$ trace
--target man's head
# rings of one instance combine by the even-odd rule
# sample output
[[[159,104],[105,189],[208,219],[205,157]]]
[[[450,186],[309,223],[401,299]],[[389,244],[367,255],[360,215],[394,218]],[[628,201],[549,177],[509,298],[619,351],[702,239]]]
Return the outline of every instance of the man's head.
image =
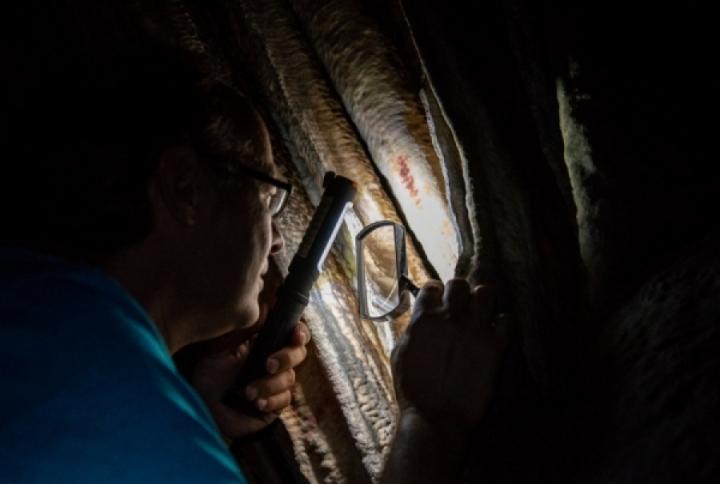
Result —
[[[267,131],[251,102],[231,88],[211,78],[197,58],[173,49],[144,47],[93,56],[83,54],[57,60],[49,59],[25,72],[15,72],[14,93],[8,98],[10,154],[13,168],[6,180],[18,186],[1,242],[36,248],[68,257],[96,262],[108,268],[139,298],[161,326],[180,323],[171,329],[179,343],[215,336],[236,326],[255,322],[258,314],[257,299],[269,253],[282,247],[282,240],[274,229],[268,203],[278,188],[249,174],[246,167],[269,176],[275,171]]]
[[[144,246],[157,255],[161,269],[173,266],[177,302],[173,306],[184,313],[173,319],[192,317],[187,329],[197,332],[184,338],[189,341],[204,339],[255,322],[259,317],[258,296],[263,287],[263,276],[268,270],[268,256],[282,249],[283,242],[273,222],[273,201],[282,189],[254,176],[255,171],[262,175],[274,175],[274,167],[267,131],[261,120],[256,117],[256,125],[246,142],[255,146],[231,146],[219,150],[175,145],[164,151],[150,185],[150,201],[156,217],[155,224]],[[253,153],[254,161],[252,165],[237,158],[239,153]]]

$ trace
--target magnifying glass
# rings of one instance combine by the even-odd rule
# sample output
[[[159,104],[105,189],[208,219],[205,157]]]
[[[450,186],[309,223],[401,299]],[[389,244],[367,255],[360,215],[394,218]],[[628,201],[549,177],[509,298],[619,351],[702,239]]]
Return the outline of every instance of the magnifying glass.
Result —
[[[410,293],[415,297],[420,289],[408,278],[407,258],[404,227],[400,224],[387,220],[383,220],[364,227],[356,236],[356,256],[358,299],[360,315],[366,319],[374,321],[389,321],[401,315],[410,308]]]

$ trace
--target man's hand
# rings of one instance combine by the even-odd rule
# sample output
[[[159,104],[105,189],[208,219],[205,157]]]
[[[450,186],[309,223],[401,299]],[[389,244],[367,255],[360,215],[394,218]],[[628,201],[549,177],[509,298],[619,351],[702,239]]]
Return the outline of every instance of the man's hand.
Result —
[[[506,316],[495,314],[495,298],[491,287],[479,286],[471,290],[467,282],[461,279],[452,279],[444,286],[439,281],[431,281],[422,288],[416,300],[410,326],[393,353],[393,367],[400,408],[404,411],[415,411],[429,422],[441,422],[444,427],[453,426],[460,434],[470,431],[484,415],[502,356],[508,340],[509,322]]]
[[[508,337],[509,329],[508,318],[495,314],[494,299],[491,288],[482,285],[471,290],[467,281],[453,278],[444,288],[441,282],[431,281],[421,290],[416,301],[410,326],[393,353],[393,369],[395,384],[401,411],[394,442],[383,472],[382,482],[389,484],[418,484],[460,481],[469,437],[485,413]]]
[[[222,400],[227,391],[235,387],[237,379],[249,352],[250,342],[247,337],[230,349],[218,352],[206,353],[198,357],[195,363],[188,372],[188,379],[205,401],[224,437],[230,440],[256,432],[269,425],[292,400],[291,391],[295,382],[295,368],[306,359],[307,351],[306,346],[310,339],[310,330],[301,322],[296,325],[290,345],[275,353],[269,357],[266,366],[268,375],[249,384],[246,389],[246,398],[265,414],[260,418],[250,417],[224,404]]]

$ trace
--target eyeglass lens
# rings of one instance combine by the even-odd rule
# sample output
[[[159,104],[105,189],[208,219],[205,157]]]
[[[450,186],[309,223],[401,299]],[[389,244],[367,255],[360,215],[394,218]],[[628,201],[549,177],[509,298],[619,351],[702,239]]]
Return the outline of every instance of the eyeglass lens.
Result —
[[[272,197],[270,203],[270,210],[272,215],[275,216],[279,214],[284,208],[287,201],[288,196],[288,192],[284,189],[276,186],[276,190]]]

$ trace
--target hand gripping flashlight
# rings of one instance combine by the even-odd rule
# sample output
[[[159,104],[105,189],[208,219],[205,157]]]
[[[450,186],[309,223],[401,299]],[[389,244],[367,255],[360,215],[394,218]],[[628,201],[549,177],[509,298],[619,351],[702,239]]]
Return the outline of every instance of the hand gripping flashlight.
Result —
[[[293,330],[308,303],[310,291],[321,271],[324,262],[342,224],[345,213],[351,207],[356,191],[353,181],[328,171],[323,182],[324,191],[321,201],[314,214],[297,252],[290,264],[287,276],[277,292],[276,303],[270,311],[262,328],[259,332],[239,378],[238,387],[243,391],[248,383],[267,374],[265,364],[270,355],[284,347],[291,339]],[[241,410],[248,415],[257,416],[261,414],[243,395],[230,391],[224,398],[225,403]]]

